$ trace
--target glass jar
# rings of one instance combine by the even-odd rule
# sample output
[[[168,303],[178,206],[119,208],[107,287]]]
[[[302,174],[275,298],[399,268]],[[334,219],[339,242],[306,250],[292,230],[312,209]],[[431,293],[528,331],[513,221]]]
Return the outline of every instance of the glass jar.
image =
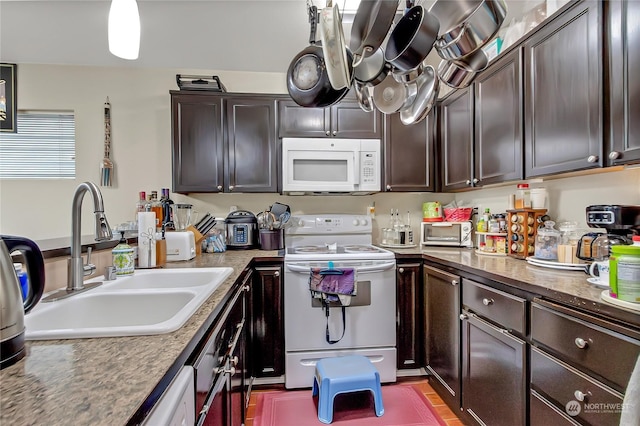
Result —
[[[535,248],[534,252],[536,258],[540,259],[558,261],[558,245],[561,240],[561,234],[559,230],[554,229],[555,222],[551,221],[546,221],[543,228],[540,228],[535,239]]]

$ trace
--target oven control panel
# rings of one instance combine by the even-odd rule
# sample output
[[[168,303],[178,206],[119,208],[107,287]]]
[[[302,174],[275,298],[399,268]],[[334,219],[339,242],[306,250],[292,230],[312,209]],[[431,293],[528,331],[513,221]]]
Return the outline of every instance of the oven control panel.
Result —
[[[325,215],[310,215],[292,216],[291,221],[291,226],[287,228],[285,232],[289,234],[313,234],[336,233],[372,233],[372,224],[370,218],[364,215],[343,215],[327,214]]]

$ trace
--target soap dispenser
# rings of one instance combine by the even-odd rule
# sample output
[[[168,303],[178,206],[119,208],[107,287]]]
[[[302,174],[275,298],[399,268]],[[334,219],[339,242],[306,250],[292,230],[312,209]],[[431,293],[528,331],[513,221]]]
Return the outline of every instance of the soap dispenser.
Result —
[[[112,250],[113,260],[113,264],[116,269],[116,275],[120,276],[125,275],[130,275],[134,273],[135,260],[134,249],[129,245],[124,237],[125,231],[118,231],[121,233],[121,237],[117,246]]]

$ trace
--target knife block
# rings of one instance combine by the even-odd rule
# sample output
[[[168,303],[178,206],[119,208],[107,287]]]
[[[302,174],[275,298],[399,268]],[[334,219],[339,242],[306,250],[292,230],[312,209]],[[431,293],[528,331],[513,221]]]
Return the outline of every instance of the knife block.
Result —
[[[198,256],[202,254],[202,242],[205,237],[192,225],[190,225],[185,229],[194,233],[196,256]]]

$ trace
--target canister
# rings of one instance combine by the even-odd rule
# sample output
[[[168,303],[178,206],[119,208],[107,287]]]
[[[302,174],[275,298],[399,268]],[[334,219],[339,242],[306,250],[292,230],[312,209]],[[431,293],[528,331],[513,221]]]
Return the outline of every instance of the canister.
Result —
[[[535,241],[535,257],[539,259],[558,261],[558,245],[560,241],[561,235],[560,231],[554,229],[555,222],[551,221],[546,221],[544,224],[544,228],[539,228]]]
[[[430,222],[441,221],[443,220],[442,213],[441,203],[437,201],[433,202],[426,202],[422,204],[423,212],[423,222]]]
[[[629,302],[640,303],[640,238],[634,236],[634,245],[615,245],[611,247],[610,266],[610,295],[621,300]]]

